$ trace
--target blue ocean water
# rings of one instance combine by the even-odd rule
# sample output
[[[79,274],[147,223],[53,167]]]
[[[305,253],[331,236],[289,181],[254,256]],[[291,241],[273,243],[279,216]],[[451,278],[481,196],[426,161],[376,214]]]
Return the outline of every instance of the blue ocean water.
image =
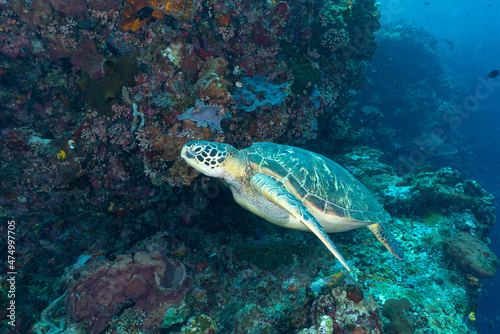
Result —
[[[454,102],[458,104],[469,103],[469,111],[462,119],[459,130],[464,140],[464,147],[458,149],[465,151],[468,158],[462,166],[458,166],[467,177],[477,180],[485,189],[493,194],[497,200],[500,196],[500,83],[486,87],[484,83],[488,73],[500,68],[500,5],[497,1],[485,0],[471,1],[459,0],[428,1],[418,0],[382,0],[382,25],[401,21],[423,28],[438,40],[437,51],[442,65],[458,83],[453,92]],[[500,326],[500,278],[497,274],[493,279],[483,281],[485,294],[478,302],[475,326],[479,333],[498,333]],[[500,227],[497,223],[491,230],[491,249],[500,256]],[[410,49],[407,56],[412,57]]]

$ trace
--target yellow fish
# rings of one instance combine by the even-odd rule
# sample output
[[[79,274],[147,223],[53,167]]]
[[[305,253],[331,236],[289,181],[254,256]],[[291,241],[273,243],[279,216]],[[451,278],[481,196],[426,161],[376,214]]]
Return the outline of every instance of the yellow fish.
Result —
[[[66,157],[67,156],[65,151],[63,150],[61,150],[57,155],[57,159],[62,159],[63,161]]]
[[[468,316],[469,320],[474,321],[476,320],[475,314],[474,312],[470,312],[470,314]]]

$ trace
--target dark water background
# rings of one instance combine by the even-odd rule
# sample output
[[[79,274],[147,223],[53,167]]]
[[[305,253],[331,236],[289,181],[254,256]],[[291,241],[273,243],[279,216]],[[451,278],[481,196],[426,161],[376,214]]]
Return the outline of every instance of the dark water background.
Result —
[[[438,40],[438,55],[441,61],[441,65],[457,83],[453,93],[453,102],[459,104],[465,101],[471,102],[469,115],[463,118],[458,130],[465,147],[457,147],[461,153],[466,155],[463,165],[457,165],[459,170],[468,178],[474,179],[495,196],[497,203],[500,193],[500,77],[495,78],[499,84],[486,91],[481,83],[488,73],[496,69],[500,69],[500,2],[491,0],[478,0],[474,1],[454,0],[427,1],[423,0],[382,0],[381,5],[382,15],[382,25],[402,21],[425,29]],[[496,277],[490,280],[482,280],[484,295],[480,300],[475,324],[479,333],[497,333],[500,329],[500,276],[497,271]],[[492,243],[489,247],[500,257],[500,227],[498,222],[491,231],[490,238]],[[408,57],[413,56],[408,49]],[[482,95],[477,96],[477,88]],[[480,102],[476,105],[472,104],[473,101]],[[497,209],[497,219],[500,212]]]

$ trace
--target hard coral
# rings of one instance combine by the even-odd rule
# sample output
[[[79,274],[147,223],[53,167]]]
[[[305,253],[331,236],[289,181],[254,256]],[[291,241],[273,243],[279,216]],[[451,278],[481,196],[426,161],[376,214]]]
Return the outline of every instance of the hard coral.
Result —
[[[384,327],[384,331],[389,334],[410,334],[414,333],[414,329],[412,324],[408,320],[404,312],[405,311],[410,309],[411,305],[408,299],[404,298],[399,300],[395,299],[390,299],[385,302],[384,306],[382,311],[385,316],[391,320],[391,323]]]
[[[445,241],[445,249],[448,256],[463,269],[476,275],[483,278],[492,278],[495,274],[499,264],[499,261],[495,254],[490,250],[486,244],[482,242],[477,238],[465,232],[460,232],[450,239]]]
[[[397,206],[389,207],[390,211],[402,214],[419,214],[423,215],[429,210],[444,213],[460,213],[469,212],[473,214],[475,219],[481,222],[481,226],[477,226],[476,234],[485,237],[489,229],[495,222],[495,211],[496,205],[493,196],[482,189],[482,188],[477,182],[470,180],[464,180],[463,176],[458,171],[448,168],[444,168],[436,172],[423,172],[416,175],[413,180],[407,197],[398,202]]]
[[[150,329],[159,325],[161,320],[153,310],[161,304],[170,306],[179,304],[183,299],[188,282],[183,264],[177,261],[168,259],[165,255],[158,252],[139,252],[134,255],[120,255],[115,261],[101,260],[70,276],[68,292],[65,301],[70,317],[74,320],[83,322],[87,325],[89,333],[98,333],[105,329],[111,320],[121,309],[127,300],[131,300],[149,314],[145,321]]]
[[[199,74],[199,78],[195,85],[194,90],[195,96],[198,98],[204,98],[208,97],[215,102],[223,102],[226,98],[228,94],[226,87],[228,86],[228,82],[224,78],[224,76],[227,72],[227,63],[222,57],[216,58],[210,57],[205,63]]]

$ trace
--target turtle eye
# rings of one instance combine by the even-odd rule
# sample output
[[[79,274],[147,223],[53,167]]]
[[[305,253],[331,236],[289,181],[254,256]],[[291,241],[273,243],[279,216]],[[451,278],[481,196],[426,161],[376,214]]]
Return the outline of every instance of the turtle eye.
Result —
[[[196,154],[200,152],[202,149],[202,147],[201,146],[197,146],[193,148],[192,147],[191,152]]]

